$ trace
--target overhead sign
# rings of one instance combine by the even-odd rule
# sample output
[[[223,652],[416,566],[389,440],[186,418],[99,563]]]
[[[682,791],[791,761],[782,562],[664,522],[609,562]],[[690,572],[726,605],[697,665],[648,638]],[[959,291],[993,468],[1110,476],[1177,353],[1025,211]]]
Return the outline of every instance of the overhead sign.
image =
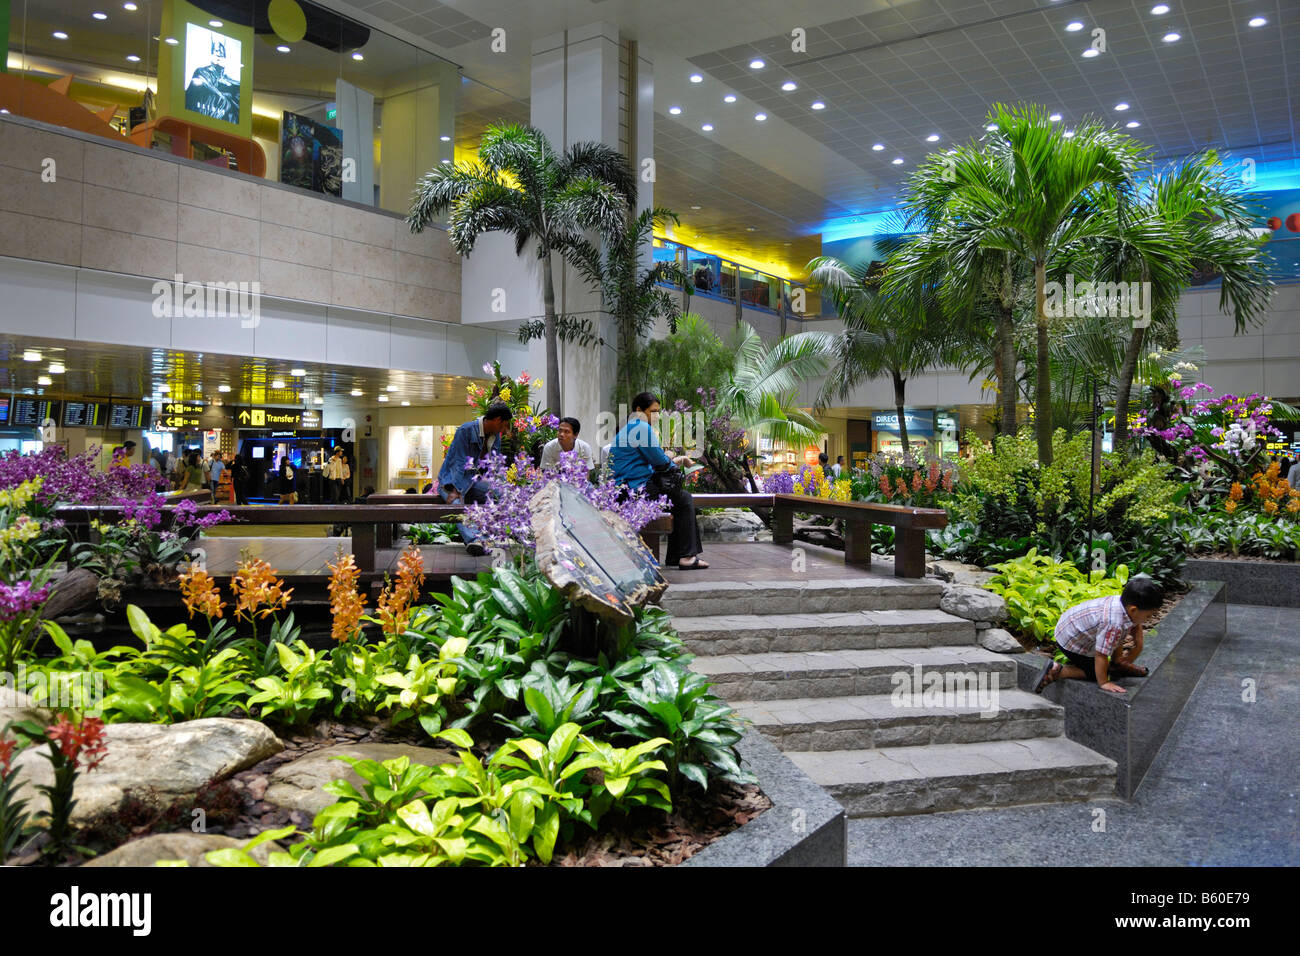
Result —
[[[199,429],[202,425],[202,418],[207,406],[200,402],[168,401],[162,403],[159,416],[154,419],[154,431],[173,431],[187,429]]]
[[[918,435],[929,435],[934,433],[934,413],[930,411],[914,411],[906,410],[905,415],[906,424],[909,434]],[[872,429],[878,432],[899,432],[898,416],[896,412],[875,412],[872,419]]]
[[[321,423],[320,412],[313,410],[286,408],[271,408],[259,406],[229,408],[237,427],[262,429],[309,428],[319,428]]]

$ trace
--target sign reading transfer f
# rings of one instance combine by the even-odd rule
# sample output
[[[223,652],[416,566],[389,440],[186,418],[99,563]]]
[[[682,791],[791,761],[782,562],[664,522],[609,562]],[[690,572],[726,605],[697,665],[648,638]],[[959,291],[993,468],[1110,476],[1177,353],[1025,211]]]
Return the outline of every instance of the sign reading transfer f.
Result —
[[[257,407],[245,407],[238,410],[234,416],[239,426],[251,428],[294,428],[301,427],[303,423],[303,414],[301,410]]]

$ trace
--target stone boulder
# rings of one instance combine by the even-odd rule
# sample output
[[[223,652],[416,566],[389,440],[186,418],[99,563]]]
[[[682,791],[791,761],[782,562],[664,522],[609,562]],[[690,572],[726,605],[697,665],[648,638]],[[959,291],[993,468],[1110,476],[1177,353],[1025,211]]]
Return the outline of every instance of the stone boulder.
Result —
[[[934,563],[930,569],[933,574],[948,583],[980,587],[996,576],[995,572],[987,571],[978,566],[949,560],[939,560]]]
[[[106,756],[94,771],[79,773],[74,794],[76,801],[72,816],[75,825],[89,825],[115,814],[129,795],[160,807],[194,797],[204,786],[255,765],[283,749],[283,744],[265,725],[257,721],[222,718],[209,718],[170,725],[126,723],[108,725],[105,729]],[[50,761],[40,753],[45,747],[26,747],[14,760],[16,779],[28,785],[23,795],[30,797],[29,813],[49,808],[47,800],[34,788],[54,782]]]
[[[986,649],[992,652],[1014,654],[1023,653],[1025,649],[1007,630],[999,628],[991,628],[979,632],[979,643]]]
[[[748,542],[758,540],[765,534],[771,536],[763,521],[750,509],[726,509],[718,513],[698,515],[697,520],[702,540],[724,542]]]
[[[1007,609],[1005,601],[1001,596],[982,588],[968,585],[950,584],[945,589],[940,602],[941,610],[959,617],[976,622],[1000,623],[1007,618]]]
[[[24,721],[31,721],[45,726],[54,719],[54,712],[47,708],[36,706],[32,701],[29,695],[6,684],[0,684],[0,731],[9,723]]]
[[[104,855],[95,858],[82,865],[90,867],[152,867],[159,861],[182,861],[192,867],[212,867],[205,859],[206,852],[230,848],[242,848],[248,841],[222,835],[181,831],[147,836],[127,843]],[[284,849],[273,841],[257,845],[250,853],[259,863],[266,865],[270,853]]]
[[[343,757],[373,760],[379,762],[405,756],[413,762],[430,766],[460,762],[457,753],[448,750],[402,744],[358,743],[321,749],[278,767],[272,774],[264,798],[266,802],[288,809],[305,811],[313,816],[325,807],[335,802],[337,798],[323,790],[324,785],[338,779],[346,780],[360,791],[364,783],[350,765],[336,758]]]

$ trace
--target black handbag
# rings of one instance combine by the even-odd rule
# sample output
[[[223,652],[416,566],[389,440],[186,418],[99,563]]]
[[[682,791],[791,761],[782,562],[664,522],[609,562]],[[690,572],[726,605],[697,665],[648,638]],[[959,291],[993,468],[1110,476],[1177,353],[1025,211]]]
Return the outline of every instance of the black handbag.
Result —
[[[656,467],[648,482],[648,484],[661,495],[671,497],[680,494],[683,489],[683,473],[674,463],[670,462]]]

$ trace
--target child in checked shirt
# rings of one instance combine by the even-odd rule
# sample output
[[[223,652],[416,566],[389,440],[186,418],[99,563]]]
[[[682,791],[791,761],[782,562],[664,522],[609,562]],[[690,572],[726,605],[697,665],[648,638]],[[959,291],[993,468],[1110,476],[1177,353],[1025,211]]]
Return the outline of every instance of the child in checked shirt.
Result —
[[[1148,668],[1132,664],[1143,649],[1143,626],[1163,603],[1163,591],[1153,580],[1143,574],[1129,579],[1120,595],[1089,600],[1068,609],[1060,616],[1055,629],[1056,644],[1068,660],[1065,665],[1051,659],[1044,666],[1035,689],[1036,694],[1058,679],[1077,679],[1094,681],[1105,691],[1122,694],[1126,691],[1111,679],[1111,675],[1123,677],[1147,677]]]

